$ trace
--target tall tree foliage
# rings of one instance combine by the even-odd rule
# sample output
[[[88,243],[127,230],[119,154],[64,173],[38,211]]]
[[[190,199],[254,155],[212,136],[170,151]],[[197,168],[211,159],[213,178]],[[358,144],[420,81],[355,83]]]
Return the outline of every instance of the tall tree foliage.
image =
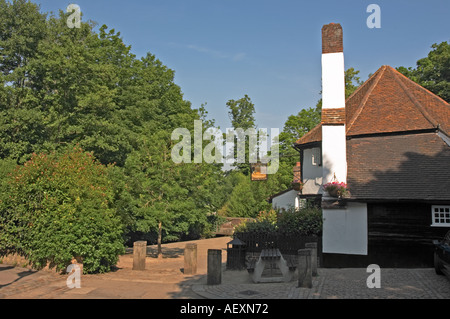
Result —
[[[39,43],[46,35],[46,15],[39,13],[39,9],[37,5],[24,0],[13,0],[12,5],[5,0],[0,1],[0,39],[1,57],[0,70],[3,75],[8,76],[7,80],[22,88],[25,84],[25,75],[23,67],[27,65],[28,61],[34,57]]]
[[[35,58],[39,44],[46,35],[46,15],[40,13],[38,6],[23,0],[15,0],[11,2],[0,0],[0,125],[1,129],[0,136],[0,158],[8,157],[19,158],[25,153],[31,153],[32,148],[30,146],[38,137],[43,130],[44,113],[39,109],[34,108],[32,90],[30,83],[28,65],[31,60]]]
[[[140,149],[135,151],[129,156],[125,165],[125,170],[130,182],[130,191],[134,199],[133,217],[135,221],[132,227],[134,231],[143,234],[151,241],[157,241],[160,255],[162,240],[171,241],[198,235],[208,226],[206,217],[208,213],[216,211],[218,207],[214,194],[222,174],[220,168],[214,165],[203,163],[185,163],[175,164],[171,158],[171,151],[174,141],[171,140],[170,133],[160,130],[143,140]]]
[[[237,135],[239,129],[244,131],[242,132],[248,132],[248,130],[256,129],[255,119],[254,115],[255,111],[255,107],[248,95],[244,95],[243,98],[236,100],[231,99],[225,104],[229,110],[228,113],[232,126],[236,133],[234,140],[234,150],[233,155],[234,159],[238,159],[238,143],[243,143],[245,149],[244,160],[243,164],[237,161],[232,165],[235,167],[241,172],[246,175],[250,175],[249,152],[256,152],[256,150],[249,150],[249,136],[246,135],[242,136]]]
[[[131,48],[124,43],[119,32],[102,25],[96,32],[92,23],[82,22],[80,28],[70,29],[66,23],[69,14],[61,11],[55,17],[40,13],[38,6],[24,0],[0,1],[0,167],[6,171],[14,163],[23,164],[31,158],[33,153],[60,153],[77,145],[94,156],[103,165],[113,164],[105,171],[112,183],[108,184],[111,199],[108,209],[115,210],[115,215],[120,221],[118,232],[126,231],[126,239],[148,238],[155,241],[161,224],[161,241],[178,239],[190,235],[199,237],[207,227],[206,214],[219,208],[224,200],[214,194],[219,190],[223,174],[219,165],[193,164],[175,164],[170,157],[170,150],[174,142],[169,139],[172,130],[180,127],[193,128],[193,122],[206,111],[203,106],[200,110],[193,109],[190,102],[183,99],[181,89],[174,81],[174,71],[168,68],[150,52],[140,59],[131,53]]]
[[[418,60],[416,68],[414,69],[410,67],[408,68],[402,66],[397,68],[397,70],[414,81],[421,85],[448,102],[450,102],[450,44],[446,41],[439,44],[436,43],[431,46],[432,48],[427,57]]]
[[[220,212],[225,215],[229,216],[246,217],[253,217],[257,216],[259,212],[270,209],[270,205],[267,200],[271,195],[285,188],[289,185],[290,181],[286,178],[287,174],[279,174],[287,169],[286,165],[280,165],[278,174],[269,174],[266,181],[250,182],[250,154],[259,152],[257,148],[250,147],[249,138],[245,136],[245,144],[245,163],[234,163],[235,170],[225,178],[231,181],[232,186],[230,194]],[[238,100],[228,100],[227,105],[232,126],[235,130],[240,129],[244,131],[253,129],[257,140],[261,139],[256,130],[256,125],[254,115],[255,111],[255,107],[248,95]],[[238,139],[235,137],[234,157],[237,158],[237,147]],[[291,167],[287,168],[292,171]]]
[[[254,119],[255,108],[249,96],[245,95],[244,97],[238,100],[229,100],[226,104],[229,109],[229,117],[233,128],[241,128],[245,130],[249,128],[255,128],[255,117]]]

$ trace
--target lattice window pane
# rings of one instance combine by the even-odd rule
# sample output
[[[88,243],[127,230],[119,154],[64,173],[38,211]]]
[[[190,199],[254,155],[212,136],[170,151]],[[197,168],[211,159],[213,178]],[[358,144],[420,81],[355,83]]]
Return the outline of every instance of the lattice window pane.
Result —
[[[450,225],[450,206],[446,205],[433,205],[432,208],[432,226],[436,226],[449,227]]]

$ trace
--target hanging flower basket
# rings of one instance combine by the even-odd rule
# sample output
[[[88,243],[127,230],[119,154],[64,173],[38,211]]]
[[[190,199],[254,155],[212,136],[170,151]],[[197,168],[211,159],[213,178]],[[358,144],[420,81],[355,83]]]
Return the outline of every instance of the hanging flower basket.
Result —
[[[346,183],[334,181],[323,185],[323,189],[332,197],[340,198],[344,196],[348,193],[347,185]]]

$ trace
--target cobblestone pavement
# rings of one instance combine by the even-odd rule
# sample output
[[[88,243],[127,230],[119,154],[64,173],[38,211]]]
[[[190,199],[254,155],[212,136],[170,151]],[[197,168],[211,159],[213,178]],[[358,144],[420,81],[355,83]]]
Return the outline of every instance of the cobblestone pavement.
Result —
[[[450,281],[445,277],[436,275],[433,269],[381,269],[381,288],[368,288],[366,282],[369,275],[365,269],[357,268],[348,269],[319,269],[319,275],[313,278],[313,285],[312,289],[298,288],[296,282],[286,283],[257,284],[249,283],[238,284],[234,283],[227,284],[225,280],[222,285],[212,286],[201,284],[193,285],[193,290],[201,296],[212,299],[277,299],[450,299]]]
[[[206,285],[207,260],[207,248],[221,249],[224,253],[222,261],[226,262],[226,244],[230,238],[216,238],[214,239],[198,241],[198,267],[196,275],[184,275],[182,271],[184,266],[183,249],[186,243],[167,244],[163,246],[164,259],[153,258],[154,247],[149,246],[147,253],[146,271],[132,271],[132,255],[128,254],[120,258],[118,270],[107,274],[85,275],[81,276],[81,288],[69,289],[66,284],[67,275],[63,275],[50,271],[37,271],[0,264],[0,299],[376,299],[450,299],[450,280],[443,276],[436,275],[433,269],[381,269],[381,288],[369,289],[366,284],[369,273],[364,269],[318,269],[318,277],[313,277],[313,285],[311,289],[297,287],[297,282],[283,283],[267,283],[253,284],[247,271],[236,271],[222,270],[222,285]]]

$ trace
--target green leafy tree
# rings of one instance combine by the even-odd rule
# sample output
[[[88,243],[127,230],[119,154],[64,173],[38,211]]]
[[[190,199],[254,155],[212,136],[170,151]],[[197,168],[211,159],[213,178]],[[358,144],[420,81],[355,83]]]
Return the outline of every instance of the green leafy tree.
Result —
[[[42,111],[29,103],[33,100],[32,91],[30,84],[28,66],[30,62],[37,54],[37,48],[46,35],[46,15],[40,13],[38,5],[22,0],[7,1],[0,0],[0,128],[0,158],[12,157],[19,158],[25,153],[31,153],[33,149],[29,146],[36,140],[43,129],[44,115]]]
[[[77,143],[89,151],[93,151],[96,157],[104,164],[115,162],[123,164],[125,155],[131,151],[130,141],[128,137],[128,130],[122,125],[117,117],[120,106],[117,102],[120,93],[119,86],[121,76],[124,68],[129,67],[132,57],[129,53],[129,49],[124,46],[119,37],[112,29],[108,34],[105,27],[100,28],[99,35],[92,31],[93,25],[82,23],[81,28],[68,28],[65,22],[66,15],[60,11],[60,18],[51,17],[48,22],[48,36],[40,43],[37,56],[30,64],[29,69],[31,84],[34,90],[34,107],[43,110],[45,116],[44,120],[45,128],[41,135],[46,140],[37,142],[37,147],[46,150],[57,149],[62,146]]]
[[[37,48],[40,42],[46,35],[46,15],[39,12],[39,6],[26,0],[14,0],[12,1],[0,0],[0,49],[1,54],[0,71],[4,77],[2,79],[7,81],[18,87],[25,87],[26,76],[24,68],[28,63],[36,54]]]
[[[17,167],[7,182],[7,190],[2,197],[0,204],[0,251],[4,254],[13,251],[27,258],[34,267],[39,269],[48,265],[60,270],[66,268],[74,257],[83,256],[83,268],[85,272],[90,273],[109,271],[117,263],[119,254],[124,252],[122,235],[123,227],[116,212],[111,206],[113,196],[106,168],[94,159],[91,154],[75,148],[60,154],[56,153],[35,155],[23,165]]]
[[[250,179],[250,177],[240,173],[239,180],[238,184],[234,188],[228,200],[227,205],[227,215],[235,217],[255,217],[258,212],[257,203]]]
[[[364,82],[357,76],[360,72],[359,70],[356,70],[352,67],[345,71],[345,97],[347,98],[355,92]]]
[[[254,119],[255,108],[249,96],[245,95],[244,97],[238,100],[229,100],[226,104],[229,109],[229,117],[233,128],[241,128],[245,130],[249,128],[255,128],[255,117]]]
[[[289,116],[279,137],[280,145],[280,152],[285,158],[288,156],[294,156],[298,154],[293,148],[294,143],[301,137],[315,127],[320,122],[321,116],[321,108],[318,104],[315,108],[302,109],[297,115],[293,115]]]
[[[256,217],[261,212],[268,211],[271,209],[271,205],[268,201],[270,196],[283,190],[287,189],[292,181],[292,166],[280,163],[279,171],[275,174],[270,174],[266,181],[251,181],[250,176],[246,176],[241,172],[235,171],[224,179],[229,182],[232,178],[233,180],[230,194],[225,203],[220,211],[221,215],[232,217]]]
[[[255,108],[249,96],[245,95],[244,97],[238,100],[229,100],[226,104],[229,110],[228,112],[229,116],[233,129],[237,130],[241,129],[246,132],[249,129],[256,129],[254,114],[255,112]],[[248,136],[234,136],[234,150],[233,155],[234,159],[238,159],[238,143],[241,142],[242,144],[242,138],[244,138],[243,144],[245,148],[244,158],[244,162],[240,163],[236,161],[233,165],[234,167],[246,175],[250,175],[250,152],[255,152],[258,150],[250,150],[248,145],[250,145]]]
[[[412,80],[426,88],[446,101],[450,103],[450,44],[446,41],[439,44],[436,43],[432,45],[432,49],[428,54],[428,56],[417,61],[417,67],[414,69],[410,67],[408,68],[401,66],[397,68],[397,70]]]
[[[149,240],[158,242],[158,255],[161,255],[161,242],[166,241],[172,241],[181,239],[185,236],[200,236],[203,230],[207,225],[207,214],[216,211],[214,191],[218,181],[222,175],[220,168],[210,164],[202,163],[174,163],[171,158],[171,151],[174,143],[166,131],[159,131],[143,141],[142,147],[130,155],[125,166],[127,176],[132,177],[130,181],[130,191],[135,199],[133,216],[136,221],[134,230],[142,234],[147,234]]]
[[[172,142],[169,137],[174,128],[193,128],[193,121],[207,114],[204,106],[196,110],[184,99],[180,87],[174,83],[174,72],[150,53],[138,59],[123,42],[119,32],[102,25],[97,31],[93,23],[82,22],[80,28],[67,28],[66,21],[70,14],[61,11],[56,15],[41,14],[38,6],[22,0],[7,1],[0,0],[0,128],[0,159],[5,159],[5,173],[9,161],[22,164],[33,158],[33,153],[62,153],[76,145],[93,154],[100,163],[109,167],[105,170],[108,181],[108,207],[98,205],[106,213],[114,211],[115,217],[126,231],[124,238],[129,241],[147,238],[159,242],[201,235],[206,227],[206,215],[219,209],[224,202],[221,183],[223,176],[220,165],[200,164],[174,164],[170,157]],[[13,225],[14,221],[4,214],[3,224]],[[59,257],[48,249],[49,256],[66,259],[69,253]],[[60,202],[54,209],[61,212],[65,206]],[[32,178],[23,182],[34,188]],[[206,121],[206,127],[213,125],[213,121]],[[23,235],[32,236],[24,230]]]

